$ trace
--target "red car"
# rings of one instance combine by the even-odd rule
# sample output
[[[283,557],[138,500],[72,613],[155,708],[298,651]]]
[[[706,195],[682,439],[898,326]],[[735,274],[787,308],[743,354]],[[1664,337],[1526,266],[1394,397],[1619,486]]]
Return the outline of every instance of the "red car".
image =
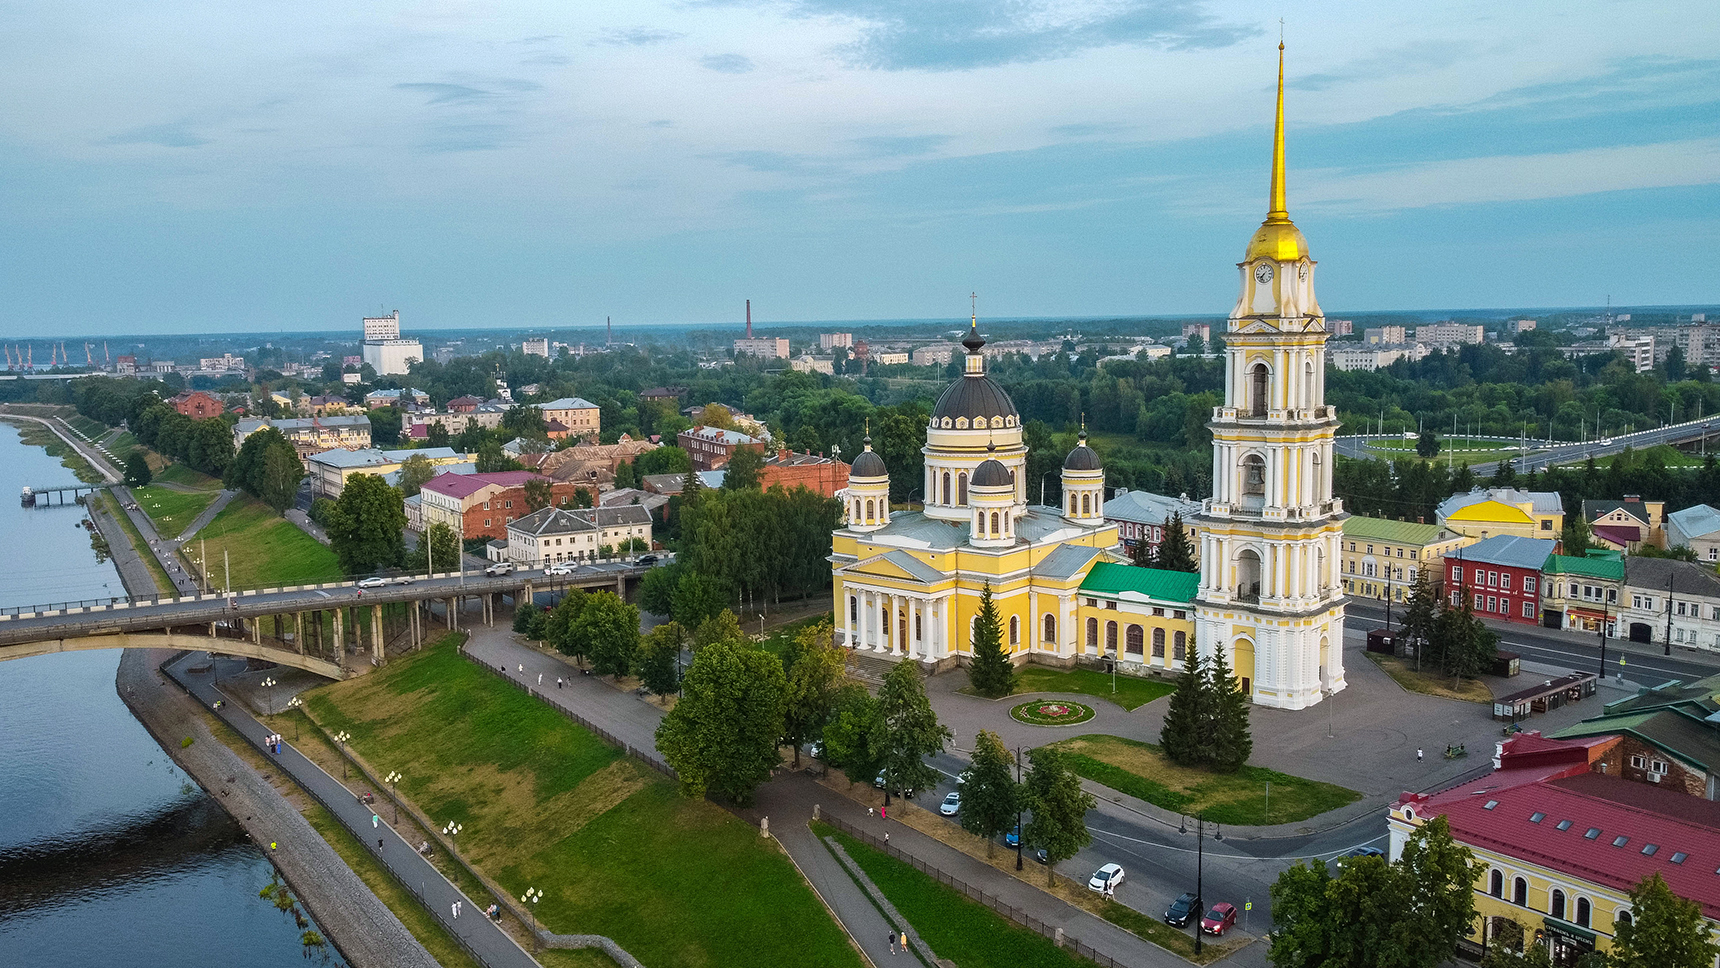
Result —
[[[1213,905],[1201,920],[1201,929],[1204,933],[1215,936],[1221,936],[1234,926],[1237,916],[1237,910],[1232,904],[1225,902],[1220,902]]]

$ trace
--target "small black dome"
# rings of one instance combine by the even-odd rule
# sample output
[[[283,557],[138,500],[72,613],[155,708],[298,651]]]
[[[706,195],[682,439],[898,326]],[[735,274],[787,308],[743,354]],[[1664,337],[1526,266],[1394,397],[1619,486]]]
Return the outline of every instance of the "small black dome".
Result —
[[[858,456],[851,467],[850,477],[871,478],[884,477],[888,475],[887,467],[879,455],[870,449],[870,439],[868,436],[866,449]]]
[[[1083,429],[1080,434],[1078,444],[1067,456],[1063,466],[1065,470],[1086,471],[1095,471],[1101,469],[1100,459],[1094,450],[1088,446],[1086,433]]]
[[[972,352],[977,352],[986,344],[983,338],[977,331],[977,319],[970,325],[970,332],[963,338],[962,345]]]
[[[971,486],[980,487],[996,487],[1009,486],[1013,484],[1013,479],[1007,467],[997,459],[988,459],[977,466],[970,480]]]

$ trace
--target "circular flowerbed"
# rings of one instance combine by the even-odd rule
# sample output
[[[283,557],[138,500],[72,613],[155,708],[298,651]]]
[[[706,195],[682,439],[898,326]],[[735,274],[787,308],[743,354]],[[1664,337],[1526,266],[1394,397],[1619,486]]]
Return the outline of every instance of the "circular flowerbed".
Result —
[[[1010,715],[1018,721],[1030,724],[1048,726],[1064,726],[1087,722],[1094,717],[1094,710],[1088,705],[1065,701],[1046,701],[1042,700],[1017,705],[1010,710]]]

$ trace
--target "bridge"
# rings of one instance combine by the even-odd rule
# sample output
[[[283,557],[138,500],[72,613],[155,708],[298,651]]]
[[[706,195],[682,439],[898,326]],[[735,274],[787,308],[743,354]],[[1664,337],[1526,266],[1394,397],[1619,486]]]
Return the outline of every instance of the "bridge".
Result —
[[[122,648],[159,648],[209,651],[267,661],[338,680],[362,673],[368,666],[385,664],[389,648],[420,648],[435,618],[432,604],[441,602],[443,625],[457,631],[467,603],[476,601],[482,623],[493,625],[498,604],[532,600],[536,594],[574,588],[613,590],[625,600],[650,567],[618,562],[578,566],[567,575],[550,575],[539,569],[496,576],[451,573],[397,580],[381,587],[360,588],[356,581],[176,597],[102,599],[0,610],[0,661],[60,652]],[[369,662],[354,665],[355,658],[369,652]]]
[[[23,487],[21,494],[21,506],[28,508],[52,506],[61,506],[78,503],[79,499],[86,495],[105,488],[106,484],[77,484],[71,485],[40,487]],[[60,497],[58,501],[52,500],[56,496]],[[71,499],[67,501],[67,494]]]
[[[1528,454],[1515,453],[1516,447],[1499,451],[1501,459],[1510,459],[1518,473],[1580,463],[1591,457],[1600,458],[1617,454],[1628,447],[1638,451],[1661,444],[1677,445],[1701,442],[1704,446],[1711,436],[1720,445],[1720,416],[1711,416],[1647,430],[1609,436],[1592,441],[1547,441],[1528,439]],[[1344,457],[1363,459],[1418,459],[1412,449],[1399,452],[1376,450],[1371,445],[1384,442],[1409,443],[1401,434],[1342,435],[1335,440],[1335,453]],[[1496,470],[1499,460],[1484,463],[1470,462],[1471,470],[1479,477],[1488,477]],[[1469,437],[1441,437],[1442,457],[1447,448]],[[1520,438],[1478,437],[1473,439],[1511,445]]]

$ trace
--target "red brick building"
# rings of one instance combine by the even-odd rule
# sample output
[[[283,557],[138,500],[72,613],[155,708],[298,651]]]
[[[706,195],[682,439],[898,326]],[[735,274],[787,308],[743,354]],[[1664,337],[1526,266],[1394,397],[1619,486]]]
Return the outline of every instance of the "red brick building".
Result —
[[[528,481],[539,478],[551,483],[551,505],[558,507],[574,507],[579,486],[554,480],[532,471],[509,471],[483,474],[440,474],[422,487],[420,503],[426,527],[440,523],[456,528],[462,538],[506,538],[508,524],[525,516],[533,510],[527,503],[525,486]]]
[[[851,465],[822,455],[814,455],[809,452],[799,454],[783,449],[766,458],[761,476],[761,487],[766,490],[780,486],[789,491],[800,485],[825,497],[834,497],[837,491],[847,487]]]
[[[178,413],[196,419],[220,416],[226,409],[222,401],[202,391],[183,391],[167,401]]]
[[[1445,556],[1444,588],[1452,605],[1461,605],[1464,593],[1472,597],[1474,612],[1481,617],[1538,626],[1542,573],[1548,558],[1555,551],[1556,541],[1510,535],[1498,535],[1461,548]]]
[[[701,471],[722,469],[736,450],[743,446],[763,452],[765,448],[765,441],[737,431],[720,429],[706,426],[698,426],[680,432],[678,439],[679,446],[688,453],[694,468]]]

